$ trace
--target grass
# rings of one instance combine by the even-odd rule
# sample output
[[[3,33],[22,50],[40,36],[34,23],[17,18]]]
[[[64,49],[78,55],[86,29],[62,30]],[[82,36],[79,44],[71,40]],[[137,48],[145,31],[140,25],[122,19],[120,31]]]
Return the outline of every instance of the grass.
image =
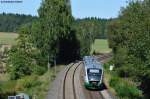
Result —
[[[15,45],[16,44],[16,40],[15,40],[18,36],[18,34],[14,33],[8,33],[0,32],[0,44],[4,45],[2,44]]]
[[[48,93],[48,91],[50,87],[51,83],[52,83],[56,76],[54,71],[55,71],[53,67],[52,69],[51,69],[43,75],[39,77],[38,76],[38,81],[42,84],[32,87],[34,88],[29,88],[26,90],[28,94],[32,96],[32,97],[35,96],[36,96],[37,99],[45,99]],[[63,69],[65,67],[63,66],[57,66],[57,70],[56,71],[57,73]]]
[[[92,52],[91,50],[92,54],[95,50],[96,53],[107,53],[111,51],[111,50],[108,46],[108,41],[104,39],[96,39],[93,45],[92,46]]]

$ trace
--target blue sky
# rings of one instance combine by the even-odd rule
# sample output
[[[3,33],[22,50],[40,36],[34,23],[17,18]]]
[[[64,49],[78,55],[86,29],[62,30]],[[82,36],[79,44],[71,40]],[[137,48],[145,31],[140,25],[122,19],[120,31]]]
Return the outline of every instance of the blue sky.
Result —
[[[126,1],[128,0],[71,0],[72,9],[72,13],[75,18],[93,17],[106,18],[113,18],[118,16],[120,9],[120,7],[124,7],[127,5]],[[37,12],[37,10],[40,6],[42,0],[21,0],[24,2],[22,3],[0,3],[0,13],[4,12],[9,13],[18,13],[25,14],[38,15]],[[3,0],[0,0],[1,1]]]
[[[30,14],[36,16],[34,15],[38,15],[37,12],[37,10],[40,6],[42,0],[21,0],[24,2],[20,3],[0,3],[0,13],[4,12],[9,13],[13,13],[26,14]],[[0,0],[1,1],[8,1],[6,0]],[[16,1],[14,0],[7,0],[10,1]]]

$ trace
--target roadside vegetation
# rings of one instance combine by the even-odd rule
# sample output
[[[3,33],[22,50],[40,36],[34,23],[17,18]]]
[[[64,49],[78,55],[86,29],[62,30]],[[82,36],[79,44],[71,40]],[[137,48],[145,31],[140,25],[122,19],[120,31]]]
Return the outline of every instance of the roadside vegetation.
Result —
[[[138,0],[136,1],[131,1],[127,7],[126,8],[122,8],[119,17],[115,20],[114,20],[109,24],[108,29],[109,45],[112,49],[114,54],[113,61],[115,68],[114,68],[118,75],[119,79],[113,77],[110,82],[110,86],[111,84],[119,95],[126,94],[130,91],[138,95],[138,90],[141,90],[142,96],[143,99],[150,99],[150,49],[150,44],[149,46],[150,40],[150,5],[150,1],[148,0],[144,0],[140,1]],[[120,85],[119,83],[116,87],[113,83],[122,81],[120,82],[123,84],[123,80],[119,80],[122,79],[129,79],[129,81],[133,81],[134,82],[137,89],[130,87],[130,89],[123,87],[126,85]],[[118,86],[122,86],[124,90],[122,93],[122,89],[117,88]],[[134,97],[134,95],[133,94],[134,99],[139,99],[138,97]],[[128,97],[129,99],[133,99],[132,97]]]
[[[42,75],[41,76],[33,74],[29,76],[23,77],[20,79],[14,80],[10,80],[8,76],[6,81],[6,79],[4,80],[5,79],[0,79],[1,83],[0,90],[0,98],[3,99],[7,99],[7,96],[10,95],[15,95],[17,93],[26,93],[31,96],[30,97],[39,99],[43,99],[46,98],[48,91],[51,86],[50,85],[51,83],[54,79],[56,75],[55,73],[55,69],[53,68],[52,68],[46,72]],[[65,67],[62,65],[59,66],[57,66],[56,73],[57,73]]]
[[[143,99],[143,95],[141,90],[139,88],[138,90],[137,84],[138,83],[136,83],[130,78],[123,78],[119,76],[118,71],[115,70],[111,71],[109,70],[109,66],[113,64],[112,63],[111,61],[109,62],[104,64],[105,72],[105,74],[104,81],[106,85],[109,90],[116,98],[121,99]]]

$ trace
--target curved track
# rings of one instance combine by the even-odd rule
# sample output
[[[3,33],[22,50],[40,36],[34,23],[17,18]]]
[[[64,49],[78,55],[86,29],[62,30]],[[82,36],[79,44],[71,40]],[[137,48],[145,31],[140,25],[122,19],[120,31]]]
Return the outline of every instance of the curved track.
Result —
[[[65,75],[63,83],[63,99],[76,99],[76,95],[75,82],[75,74],[77,69],[80,65],[82,62],[78,62],[80,63],[73,63],[67,70],[65,74]],[[68,83],[72,82],[71,83],[71,84]]]

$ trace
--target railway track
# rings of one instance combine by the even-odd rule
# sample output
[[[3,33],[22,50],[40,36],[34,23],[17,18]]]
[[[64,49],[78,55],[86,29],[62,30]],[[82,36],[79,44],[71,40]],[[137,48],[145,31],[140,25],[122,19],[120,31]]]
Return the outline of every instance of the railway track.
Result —
[[[103,96],[108,96],[108,93],[104,93],[101,91],[99,91],[89,90],[86,89],[84,90],[86,95],[86,99],[113,99],[111,98],[107,98]],[[96,60],[101,61],[99,62],[103,63],[107,62],[111,57],[112,59],[113,54],[112,56],[112,53],[105,53],[107,54],[102,54],[94,56],[98,59]],[[82,70],[81,75],[83,72]],[[82,78],[82,80],[83,80],[83,79]],[[82,82],[83,84],[83,81]]]
[[[86,98],[84,99],[105,99],[102,95],[100,91],[99,90],[95,91],[97,90],[88,90],[83,86],[82,87]],[[84,78],[83,77],[84,73],[82,68],[80,76],[80,82],[83,84],[84,82]]]
[[[77,95],[80,95],[76,92],[80,89],[76,89],[75,86],[76,85],[78,84],[76,83],[75,82],[75,75],[78,68],[81,64],[83,62],[78,62],[80,63],[74,63],[68,67],[67,71],[66,71],[63,83],[63,99],[78,99]],[[105,99],[100,91],[93,91],[85,89],[83,85],[82,88],[85,92],[86,93],[84,94],[88,96],[84,99]],[[103,54],[96,56],[98,60],[101,60],[99,61],[103,62],[111,58],[112,56],[112,54],[110,53],[106,54]],[[84,82],[80,83],[83,84],[83,83]]]
[[[83,62],[78,62],[80,63],[73,63],[67,70],[65,74],[65,75],[63,83],[63,99],[77,99],[76,96],[75,80],[75,77],[76,71],[81,64]],[[72,82],[71,83],[71,84],[68,83]]]
[[[112,58],[113,54],[111,53],[106,53],[104,54],[96,55],[95,58],[96,56],[97,60],[101,62],[101,63],[105,63],[106,62],[111,58]]]
[[[69,64],[65,69],[61,71],[59,75],[58,75],[56,80],[53,84],[53,88],[52,89],[48,94],[48,95],[47,99],[113,99],[111,98],[107,98],[103,97],[104,94],[100,91],[93,91],[85,89],[84,84],[84,73],[83,68],[82,64],[83,65],[81,61],[79,62],[77,62]],[[98,59],[98,60],[102,61],[110,59],[112,56],[112,54],[104,54],[96,56]]]

